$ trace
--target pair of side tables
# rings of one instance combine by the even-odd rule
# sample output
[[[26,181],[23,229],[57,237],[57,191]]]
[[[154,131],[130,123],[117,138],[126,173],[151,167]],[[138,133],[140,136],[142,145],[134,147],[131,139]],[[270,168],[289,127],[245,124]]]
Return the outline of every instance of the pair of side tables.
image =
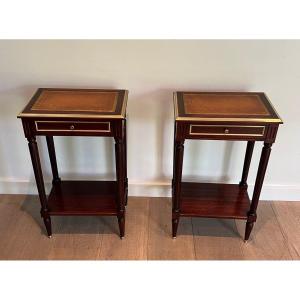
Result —
[[[51,216],[62,215],[78,215],[117,216],[121,239],[125,233],[125,211],[128,195],[126,125],[126,110],[128,90],[73,89],[40,88],[18,117],[22,119],[25,136],[28,141],[31,158],[41,206],[41,214],[49,237],[52,237]],[[172,237],[176,237],[180,217],[195,217],[243,219],[247,220],[244,240],[248,240],[257,217],[256,212],[272,145],[275,141],[278,128],[282,121],[264,93],[230,92],[174,92],[174,106],[175,112],[172,193]],[[116,181],[62,181],[58,173],[53,136],[109,136],[115,138]],[[247,141],[247,145],[241,181],[237,184],[200,183],[182,182],[182,170],[185,139]],[[48,198],[46,194],[36,138],[39,134],[46,137],[53,177],[52,188]],[[255,141],[264,141],[252,199],[251,202],[247,192],[247,179]]]

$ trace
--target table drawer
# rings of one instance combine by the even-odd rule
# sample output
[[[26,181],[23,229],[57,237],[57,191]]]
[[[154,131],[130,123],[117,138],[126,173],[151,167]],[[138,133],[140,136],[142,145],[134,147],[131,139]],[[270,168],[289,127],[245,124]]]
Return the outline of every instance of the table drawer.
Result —
[[[213,136],[255,136],[262,137],[264,136],[265,128],[264,126],[249,126],[229,125],[196,125],[190,124],[189,135],[208,136],[206,135]]]
[[[92,122],[70,121],[36,121],[35,123],[36,131],[39,132],[97,132],[102,133],[100,132],[105,132],[107,133],[111,131],[110,124],[110,122]]]

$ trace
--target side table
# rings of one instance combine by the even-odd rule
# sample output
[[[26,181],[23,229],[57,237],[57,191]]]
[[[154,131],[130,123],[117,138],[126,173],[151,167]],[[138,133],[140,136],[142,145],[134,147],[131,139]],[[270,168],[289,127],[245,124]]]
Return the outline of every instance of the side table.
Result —
[[[41,213],[49,238],[52,234],[51,223],[51,216],[63,215],[106,216],[117,216],[120,230],[120,237],[124,238],[125,228],[125,207],[127,203],[127,192],[128,186],[126,152],[126,110],[128,91],[122,90],[78,89],[39,88],[29,103],[18,116],[22,121],[24,132],[27,139],[41,206]],[[115,141],[116,173],[116,181],[65,181],[60,179],[58,173],[53,136],[104,136],[114,137]],[[46,137],[53,177],[51,192],[47,198],[45,191],[44,183],[36,138],[39,134]]]
[[[174,136],[174,155],[172,189],[172,237],[176,237],[179,220],[181,216],[236,219],[243,219],[247,220],[244,240],[248,240],[257,216],[256,212],[272,145],[275,141],[279,124],[283,123],[265,94],[261,93],[233,92],[174,92],[175,121]],[[237,184],[198,183],[182,182],[182,170],[185,139],[214,140],[226,140],[247,141],[247,145],[241,181]],[[255,141],[264,141],[255,184],[251,203],[247,191],[247,179]]]

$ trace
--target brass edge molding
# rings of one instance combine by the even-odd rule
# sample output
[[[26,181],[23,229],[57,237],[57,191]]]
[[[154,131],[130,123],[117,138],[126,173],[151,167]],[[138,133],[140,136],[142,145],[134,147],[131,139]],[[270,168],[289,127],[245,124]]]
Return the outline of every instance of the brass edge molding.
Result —
[[[173,95],[174,111],[174,117],[176,121],[178,117],[178,103],[177,96],[177,92],[174,92]]]
[[[126,111],[128,99],[128,92],[129,94],[128,90],[125,90],[125,92],[123,104],[121,110],[121,116],[123,116],[123,118],[126,118]]]
[[[126,118],[122,115],[101,115],[97,114],[93,115],[75,114],[43,114],[25,113],[21,113],[16,117],[21,118],[32,118],[36,117],[41,118],[48,118],[46,117],[53,118],[79,118],[83,119],[87,118],[96,119],[104,119],[102,118],[109,119],[122,119]]]
[[[187,117],[176,117],[176,121],[215,121],[222,122],[226,121],[235,122],[252,122],[271,123],[282,123],[282,120],[280,119],[268,119],[250,118],[205,118]]]
[[[268,101],[270,105],[276,114],[278,118],[281,122],[283,125],[283,121],[282,118],[281,118],[276,110],[273,105],[268,96],[264,93],[263,93],[265,97]]]
[[[254,136],[263,137],[265,133],[265,126],[249,126],[231,125],[209,125],[205,125],[191,124],[189,130],[189,135],[207,135],[212,136],[210,135],[227,136]],[[248,133],[250,134],[244,133],[243,134],[237,133],[193,133],[192,131],[192,127],[224,127],[233,128],[231,127],[240,128],[263,128],[262,133],[258,134],[254,134]]]
[[[125,119],[126,117],[126,110],[128,98],[128,90],[125,90],[125,94],[123,104],[121,110],[121,114],[115,115],[105,114],[107,115],[91,114],[85,114],[87,115],[79,114],[71,114],[73,113],[65,114],[59,114],[51,113],[47,114],[41,113],[43,114],[31,113],[25,113],[23,112],[25,108],[26,108],[28,104],[24,107],[23,111],[17,115],[17,118],[36,118],[34,117],[45,118],[49,117],[52,118],[60,118],[58,117],[67,118],[83,118],[81,119],[88,118],[101,119],[106,118],[121,119]]]
[[[104,132],[108,133],[112,131],[111,130],[110,122],[91,122],[73,121],[75,122],[69,121],[35,121],[35,128],[37,132],[47,132],[51,131],[60,132],[64,132],[68,131],[73,132]],[[80,130],[74,129],[38,129],[38,124],[36,123],[56,123],[54,124],[61,123],[69,123],[73,124],[80,123],[99,124],[108,124],[108,130],[92,130],[86,129],[88,130],[82,129],[78,129]]]

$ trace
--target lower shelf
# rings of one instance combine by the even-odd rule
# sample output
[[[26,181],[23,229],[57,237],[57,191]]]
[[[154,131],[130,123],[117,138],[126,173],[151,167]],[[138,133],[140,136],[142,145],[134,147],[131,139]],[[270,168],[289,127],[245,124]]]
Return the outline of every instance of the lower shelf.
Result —
[[[53,187],[48,198],[48,206],[50,215],[116,215],[117,213],[116,201],[117,197],[117,186],[115,181],[61,181],[60,183],[56,183]]]
[[[247,219],[247,213],[250,207],[250,202],[247,191],[246,189],[236,184],[226,184],[202,183],[182,182],[181,191],[181,210],[180,215],[187,216],[214,218]]]

